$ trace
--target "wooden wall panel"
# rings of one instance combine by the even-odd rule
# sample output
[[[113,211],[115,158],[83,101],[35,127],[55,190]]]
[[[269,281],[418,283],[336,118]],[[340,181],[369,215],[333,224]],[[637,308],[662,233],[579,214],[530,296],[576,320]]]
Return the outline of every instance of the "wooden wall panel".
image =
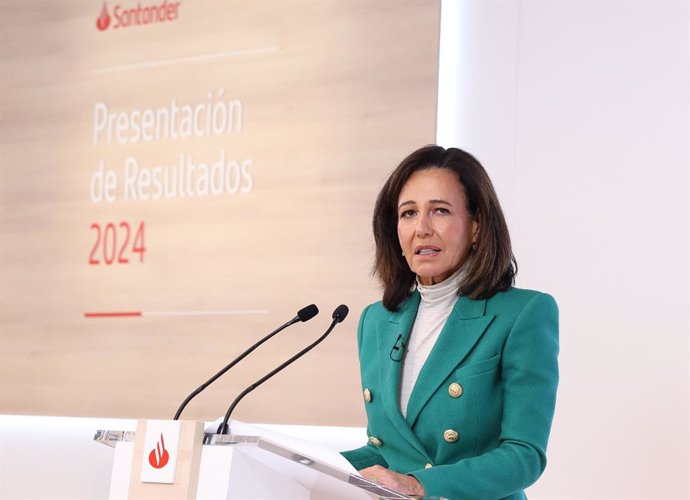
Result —
[[[378,287],[369,275],[372,253],[370,218],[376,192],[385,176],[407,152],[434,139],[437,73],[439,2],[415,1],[294,2],[181,0],[175,21],[121,28],[95,29],[102,6],[99,2],[31,0],[6,10],[0,21],[0,307],[0,413],[170,418],[185,395],[254,341],[294,315],[301,306],[316,302],[322,313],[308,324],[296,325],[266,345],[191,404],[185,416],[210,420],[222,414],[237,392],[321,334],[329,323],[331,312],[340,302],[350,305],[350,315],[322,346],[269,382],[239,406],[235,417],[253,421],[295,423],[363,424],[355,340],[358,315],[366,304],[378,299]],[[97,102],[124,116],[143,115],[147,109],[218,102],[241,101],[241,128],[224,134],[109,144],[105,131],[94,141]],[[245,162],[252,189],[231,194],[134,200],[125,187],[125,167],[129,157],[142,169],[169,168],[171,177],[182,155],[198,166],[190,175],[199,182],[200,163]],[[125,235],[122,221],[133,229],[122,256],[130,262],[105,265],[102,247],[97,247],[98,265],[88,264],[99,228],[115,223],[118,254]],[[100,164],[117,179],[111,203],[92,199],[89,188]],[[164,314],[125,318],[85,318],[87,312],[139,311]],[[143,221],[146,253],[132,253],[133,234]],[[106,3],[109,10],[136,7],[136,2]]]

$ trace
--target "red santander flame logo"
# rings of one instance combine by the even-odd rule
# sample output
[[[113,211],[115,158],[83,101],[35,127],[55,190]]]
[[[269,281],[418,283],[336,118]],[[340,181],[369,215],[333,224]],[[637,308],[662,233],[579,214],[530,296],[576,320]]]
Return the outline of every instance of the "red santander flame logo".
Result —
[[[110,24],[111,18],[108,12],[107,5],[105,1],[104,1],[102,9],[100,14],[96,21],[96,26],[99,31],[103,31],[107,29]]]
[[[151,451],[149,455],[149,462],[152,467],[158,469],[165,467],[170,459],[169,454],[165,447],[164,442],[163,434],[161,433],[160,441],[156,443],[156,447]]]
[[[129,6],[120,4],[115,2],[109,11],[107,4],[107,0],[103,0],[101,11],[95,23],[98,30],[102,32],[110,28],[114,30],[122,29],[132,27],[139,27],[152,24],[173,22],[179,19],[182,0],[164,0],[161,5],[160,0],[150,0],[155,3],[142,5],[142,0],[137,1],[136,6]]]

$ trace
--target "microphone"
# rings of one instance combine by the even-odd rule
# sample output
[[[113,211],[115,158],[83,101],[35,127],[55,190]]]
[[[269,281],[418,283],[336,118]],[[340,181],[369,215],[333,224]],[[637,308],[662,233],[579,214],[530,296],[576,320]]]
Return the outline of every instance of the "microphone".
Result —
[[[343,321],[348,315],[349,309],[346,305],[342,304],[334,310],[332,317],[333,321],[324,334],[311,344],[270,372],[266,375],[255,382],[245,389],[233,402],[230,406],[225,416],[223,422],[218,426],[217,434],[228,434],[229,428],[228,422],[233,411],[237,405],[244,397],[266,381],[279,372],[311,350],[328,336],[337,324]]]
[[[311,304],[298,311],[296,316],[267,335],[249,348],[222,369],[194,391],[182,402],[175,415],[173,420],[178,420],[182,412],[189,402],[207,387],[248,355],[265,342],[284,329],[298,322],[305,322],[317,315],[319,311],[316,305]]]
[[[404,350],[406,346],[407,339],[403,342],[401,342],[402,334],[399,334],[397,338],[395,343],[392,348],[389,355],[391,360],[398,362],[402,361]]]

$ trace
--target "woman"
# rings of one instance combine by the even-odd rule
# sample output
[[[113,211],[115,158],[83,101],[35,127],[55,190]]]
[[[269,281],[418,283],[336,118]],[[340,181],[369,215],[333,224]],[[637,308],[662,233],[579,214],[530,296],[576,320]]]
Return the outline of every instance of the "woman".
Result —
[[[342,453],[365,478],[408,495],[442,496],[451,499],[524,499],[523,489],[535,482],[546,466],[545,452],[554,410],[558,377],[558,307],[550,295],[512,287],[517,266],[512,253],[508,231],[495,191],[485,170],[473,156],[459,149],[428,146],[411,153],[398,167],[383,186],[376,203],[373,221],[376,250],[374,272],[383,285],[383,301],[366,307],[359,322],[358,339],[362,384],[367,415],[369,442],[365,447]]]

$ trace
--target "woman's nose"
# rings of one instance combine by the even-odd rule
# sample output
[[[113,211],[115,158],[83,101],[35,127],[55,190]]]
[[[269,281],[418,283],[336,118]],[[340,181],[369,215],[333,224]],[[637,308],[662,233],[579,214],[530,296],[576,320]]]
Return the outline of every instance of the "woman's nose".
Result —
[[[418,237],[427,237],[433,234],[433,228],[429,214],[420,214],[417,223],[416,229],[416,233]]]

